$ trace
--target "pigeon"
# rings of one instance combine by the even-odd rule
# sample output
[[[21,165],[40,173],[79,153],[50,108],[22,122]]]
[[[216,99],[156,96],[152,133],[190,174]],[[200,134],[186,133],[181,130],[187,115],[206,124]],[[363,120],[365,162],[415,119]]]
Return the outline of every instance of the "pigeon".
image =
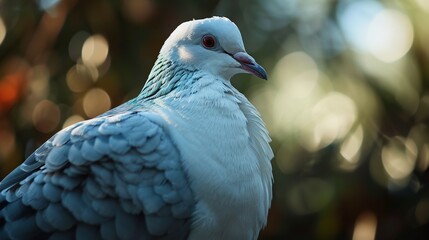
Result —
[[[182,23],[172,33],[165,42],[142,90],[137,97],[92,119],[82,121],[61,130],[42,145],[0,182],[0,239],[235,239],[257,239],[262,228],[266,225],[268,212],[271,204],[273,180],[271,162],[273,154],[267,129],[258,112],[245,96],[233,87],[230,80],[235,74],[248,73],[267,80],[267,73],[245,50],[241,34],[237,26],[226,17],[212,17]]]

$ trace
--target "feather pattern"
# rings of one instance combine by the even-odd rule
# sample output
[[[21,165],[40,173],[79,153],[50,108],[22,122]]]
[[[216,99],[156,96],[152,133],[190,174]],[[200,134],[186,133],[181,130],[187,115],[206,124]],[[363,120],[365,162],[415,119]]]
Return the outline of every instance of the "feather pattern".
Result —
[[[47,237],[54,233],[74,231],[74,236],[84,239],[91,237],[100,238],[107,230],[104,225],[116,220],[116,224],[111,224],[109,230],[119,239],[140,239],[137,233],[155,237],[166,237],[176,233],[168,231],[172,224],[185,226],[192,213],[194,202],[190,189],[184,185],[185,179],[183,175],[170,175],[171,171],[183,172],[181,161],[176,148],[158,123],[148,119],[144,111],[124,112],[120,117],[110,115],[102,117],[103,121],[87,121],[63,130],[48,141],[42,148],[51,148],[37,158],[32,157],[26,161],[25,170],[21,169],[6,179],[18,179],[22,176],[45,176],[39,184],[35,179],[20,182],[5,181],[1,187],[4,193],[15,195],[20,193],[19,188],[27,188],[21,197],[17,196],[10,201],[3,199],[4,206],[0,211],[0,218],[5,218],[1,239],[25,239],[29,237],[20,233],[22,226],[31,229],[38,229],[33,237]],[[179,204],[186,209],[186,214],[174,214],[173,207]],[[44,168],[27,168],[34,164],[30,160],[44,163]],[[136,149],[147,148],[145,152],[154,154],[146,161],[147,155]],[[112,127],[111,125],[121,126],[118,131],[103,131]],[[135,139],[136,135],[147,140],[138,144]],[[146,223],[144,227],[137,230],[136,222]],[[167,189],[173,197],[164,197],[167,193],[159,189]],[[150,161],[154,162],[149,169],[145,167]],[[118,203],[127,200],[128,207]],[[146,134],[144,129],[157,129]],[[129,140],[128,131],[134,132]],[[128,158],[122,158],[120,154],[126,154]],[[95,149],[103,148],[102,154]],[[73,168],[80,169],[72,171],[65,171]],[[95,144],[94,137],[98,139],[98,144]],[[157,150],[158,146],[162,146],[162,151]],[[70,159],[80,159],[77,163]],[[118,153],[118,146],[123,146]],[[129,208],[133,209],[130,213]]]

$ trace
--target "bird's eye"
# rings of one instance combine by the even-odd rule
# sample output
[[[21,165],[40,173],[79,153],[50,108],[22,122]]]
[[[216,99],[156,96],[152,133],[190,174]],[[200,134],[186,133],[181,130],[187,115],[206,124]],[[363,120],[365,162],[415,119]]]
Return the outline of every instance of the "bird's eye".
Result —
[[[216,40],[214,36],[210,35],[205,35],[204,37],[203,35],[201,42],[202,40],[202,44],[205,48],[210,49],[214,48],[216,45]]]

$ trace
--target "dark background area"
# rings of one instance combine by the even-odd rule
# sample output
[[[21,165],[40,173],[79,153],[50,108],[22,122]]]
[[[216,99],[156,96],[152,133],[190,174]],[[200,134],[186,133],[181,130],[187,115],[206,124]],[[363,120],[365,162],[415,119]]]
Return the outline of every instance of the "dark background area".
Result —
[[[429,27],[429,0],[394,1],[358,0],[315,1],[305,0],[255,0],[243,1],[211,0],[207,1],[99,0],[80,1],[76,0],[0,0],[0,176],[4,176],[23,161],[30,153],[57,131],[72,123],[93,117],[136,96],[140,91],[165,39],[181,22],[216,15],[227,16],[237,24],[241,31],[247,50],[268,71],[269,80],[265,82],[248,75],[235,76],[232,83],[249,98],[260,111],[270,131],[273,142],[274,196],[267,226],[259,239],[429,239],[429,203],[428,175],[429,157]]]

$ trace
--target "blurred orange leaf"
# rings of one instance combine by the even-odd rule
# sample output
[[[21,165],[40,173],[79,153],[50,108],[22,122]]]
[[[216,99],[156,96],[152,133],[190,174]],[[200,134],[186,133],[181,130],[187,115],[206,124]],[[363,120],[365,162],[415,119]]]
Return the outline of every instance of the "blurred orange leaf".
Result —
[[[22,94],[23,86],[24,86],[25,74],[21,72],[15,72],[17,73],[12,73],[7,75],[0,79],[0,112],[2,112],[6,111],[12,107],[18,100],[19,98]]]

